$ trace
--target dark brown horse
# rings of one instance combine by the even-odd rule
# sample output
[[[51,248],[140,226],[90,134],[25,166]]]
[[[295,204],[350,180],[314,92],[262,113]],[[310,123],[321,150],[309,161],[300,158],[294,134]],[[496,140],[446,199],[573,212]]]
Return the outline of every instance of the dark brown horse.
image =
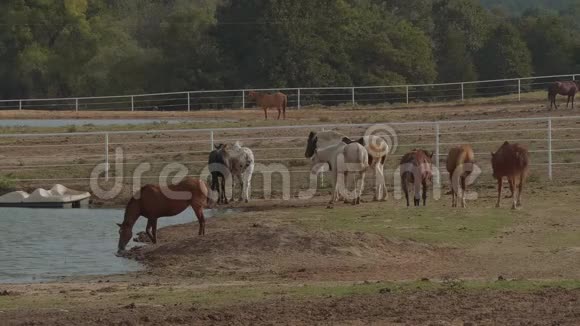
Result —
[[[466,191],[466,180],[473,170],[474,154],[472,147],[469,145],[462,145],[451,148],[447,157],[446,167],[449,174],[451,183],[452,207],[457,207],[460,193],[461,195],[462,208],[466,207],[465,193]]]
[[[523,190],[523,186],[529,169],[529,154],[527,150],[518,144],[511,144],[506,141],[495,153],[491,153],[491,160],[493,171],[493,177],[497,179],[498,183],[498,197],[496,207],[500,207],[500,203],[503,183],[503,177],[506,177],[512,190],[513,203],[512,208],[515,209],[521,205],[521,195]]]
[[[421,149],[414,149],[403,156],[400,162],[400,172],[402,189],[405,194],[407,205],[409,208],[409,184],[413,182],[414,188],[414,206],[420,206],[420,191],[422,186],[422,191],[423,205],[426,206],[427,192],[427,183],[432,181],[432,158],[433,154]]]
[[[206,182],[188,177],[178,184],[165,187],[149,184],[142,187],[129,201],[126,207],[124,219],[122,224],[116,224],[120,227],[119,231],[118,254],[125,250],[127,244],[132,236],[132,230],[134,225],[141,215],[148,219],[146,229],[146,233],[153,243],[157,243],[157,219],[161,217],[174,216],[179,214],[189,207],[192,207],[199,223],[199,235],[205,234],[205,222],[203,209],[213,203],[209,196],[208,188]]]
[[[250,91],[248,94],[248,98],[251,100],[255,100],[258,107],[261,107],[264,111],[266,121],[268,119],[267,110],[270,108],[277,108],[278,112],[278,116],[277,118],[279,121],[281,113],[283,113],[283,117],[285,120],[285,113],[287,106],[287,97],[284,93],[279,92],[272,94],[267,94],[254,91]]]
[[[549,86],[548,93],[548,98],[550,102],[550,111],[554,106],[558,110],[558,106],[556,102],[556,96],[559,95],[567,96],[567,103],[566,107],[567,109],[571,99],[572,103],[572,109],[574,109],[574,103],[576,94],[580,91],[580,81],[561,81],[559,82],[555,82]]]

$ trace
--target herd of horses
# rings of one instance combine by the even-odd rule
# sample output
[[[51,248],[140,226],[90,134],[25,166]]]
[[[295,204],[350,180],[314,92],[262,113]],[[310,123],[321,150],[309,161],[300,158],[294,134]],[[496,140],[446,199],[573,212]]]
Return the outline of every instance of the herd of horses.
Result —
[[[205,222],[203,209],[218,204],[227,204],[229,200],[226,189],[226,179],[230,177],[240,185],[240,201],[249,202],[252,176],[254,169],[254,155],[250,149],[235,142],[232,146],[220,144],[209,154],[208,164],[210,175],[209,185],[204,181],[188,177],[179,183],[165,187],[150,184],[142,187],[130,200],[126,207],[123,223],[119,224],[119,236],[118,251],[122,252],[131,238],[133,227],[139,217],[144,216],[148,221],[145,232],[153,243],[157,242],[157,219],[166,216],[175,216],[191,206],[199,222],[199,235],[205,234]],[[328,165],[333,186],[329,207],[341,199],[354,205],[360,205],[366,173],[375,173],[375,183],[374,201],[384,201],[387,196],[384,174],[384,165],[390,149],[386,141],[378,136],[367,136],[353,140],[335,131],[310,132],[307,141],[305,157],[312,160],[312,166]],[[509,182],[513,210],[521,206],[521,197],[530,163],[529,153],[523,146],[505,141],[491,157],[493,176],[497,181],[498,193],[496,207],[500,206],[504,177]],[[410,206],[409,195],[413,189],[413,206],[427,205],[428,186],[433,180],[433,153],[423,149],[414,149],[403,155],[399,163],[401,183],[407,206]],[[450,149],[447,157],[446,168],[450,176],[452,207],[466,207],[467,179],[474,170],[475,158],[471,145],[461,145]],[[247,96],[264,110],[265,120],[269,108],[277,108],[279,117],[286,118],[287,96],[280,92],[269,94],[252,91]],[[562,81],[551,83],[547,91],[551,109],[557,108],[556,95],[567,96],[567,109],[571,101],[573,109],[576,94],[580,93],[580,81]]]
[[[254,156],[252,151],[237,142],[233,145],[217,145],[208,157],[209,185],[203,180],[187,177],[179,183],[165,187],[151,184],[143,186],[129,201],[126,207],[123,221],[119,226],[118,254],[122,253],[132,236],[133,227],[139,217],[143,216],[148,220],[145,232],[153,243],[157,243],[157,218],[177,215],[191,206],[199,223],[199,235],[205,234],[205,222],[203,209],[213,207],[217,204],[227,204],[229,200],[226,189],[226,179],[237,180],[240,186],[240,201],[248,202],[250,198],[251,179],[254,169]],[[366,136],[355,140],[335,131],[310,132],[307,139],[305,157],[311,160],[313,172],[322,165],[328,165],[333,189],[329,207],[339,200],[360,206],[366,172],[374,173],[376,182],[374,190],[374,201],[385,201],[387,196],[384,174],[384,165],[390,150],[388,143],[380,136]],[[496,207],[500,207],[503,179],[507,178],[513,200],[512,209],[520,207],[523,187],[530,165],[529,153],[523,146],[505,141],[491,157],[493,176],[498,182],[498,194]],[[407,207],[410,207],[409,196],[412,189],[414,194],[414,206],[427,205],[428,185],[433,183],[433,153],[423,149],[413,149],[404,155],[399,162],[401,184],[406,200]],[[461,145],[450,149],[447,159],[446,167],[450,177],[452,206],[457,207],[460,198],[462,207],[466,207],[467,179],[474,170],[475,158],[474,151],[470,145]]]

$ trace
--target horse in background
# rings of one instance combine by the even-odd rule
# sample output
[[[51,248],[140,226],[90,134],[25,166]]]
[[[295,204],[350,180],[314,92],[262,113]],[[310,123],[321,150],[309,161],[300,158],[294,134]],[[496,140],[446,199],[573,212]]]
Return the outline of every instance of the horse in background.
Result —
[[[200,180],[187,177],[177,184],[164,187],[157,185],[149,184],[142,187],[129,201],[126,207],[123,221],[119,226],[118,254],[122,253],[132,236],[132,230],[134,225],[141,215],[148,219],[146,229],[146,233],[153,243],[157,243],[157,219],[161,217],[174,216],[179,214],[191,206],[197,218],[199,226],[198,235],[205,235],[205,221],[203,209],[212,205],[213,200],[209,195],[209,191],[205,182]]]
[[[511,144],[506,141],[502,145],[495,153],[491,152],[491,160],[493,171],[493,177],[497,179],[498,183],[498,195],[496,207],[500,207],[500,203],[503,183],[503,177],[506,177],[512,189],[512,194],[513,200],[512,209],[515,209],[521,206],[521,195],[523,190],[523,186],[529,170],[529,154],[527,150],[518,144]]]
[[[421,149],[414,149],[402,157],[400,161],[400,173],[402,190],[405,194],[406,202],[408,207],[410,206],[409,199],[409,184],[412,183],[414,191],[414,206],[420,206],[421,187],[422,191],[423,205],[426,206],[428,182],[432,182],[433,173],[432,172],[432,158],[433,154]]]
[[[385,200],[388,195],[385,182],[384,173],[384,165],[390,149],[388,143],[381,137],[372,135],[360,138],[356,142],[364,146],[368,154],[368,162],[369,166],[368,170],[374,171],[375,175],[375,190],[374,201]],[[335,131],[323,131],[319,132],[310,132],[307,142],[305,154],[305,158],[312,158],[317,150],[323,148],[340,143],[345,143],[350,144],[354,141],[342,134]]]
[[[580,81],[558,81],[560,82],[555,82],[550,85],[548,89],[548,98],[550,102],[550,111],[554,106],[558,110],[558,106],[556,100],[557,95],[567,96],[567,102],[566,107],[567,109],[571,99],[572,105],[572,109],[574,109],[574,103],[576,94],[580,91]]]
[[[352,204],[357,205],[361,203],[360,199],[364,186],[365,172],[368,167],[368,154],[364,146],[356,142],[348,144],[342,142],[315,150],[312,160],[314,166],[320,163],[328,163],[331,173],[334,190],[328,207],[338,200],[341,193],[345,196],[345,201],[352,198]],[[348,184],[349,176],[354,176],[354,193],[348,191]]]
[[[447,157],[446,167],[450,177],[452,200],[452,207],[457,207],[459,197],[461,197],[461,202],[462,208],[466,208],[466,201],[465,197],[466,189],[466,180],[473,170],[474,156],[474,151],[470,145],[462,145],[451,148]]]
[[[284,121],[286,117],[285,113],[287,106],[288,101],[286,95],[280,92],[269,94],[253,91],[248,92],[248,99],[256,101],[257,106],[263,108],[265,116],[265,120],[268,120],[268,114],[267,112],[269,108],[277,108],[278,112],[278,118],[277,116],[278,121],[282,112]]]

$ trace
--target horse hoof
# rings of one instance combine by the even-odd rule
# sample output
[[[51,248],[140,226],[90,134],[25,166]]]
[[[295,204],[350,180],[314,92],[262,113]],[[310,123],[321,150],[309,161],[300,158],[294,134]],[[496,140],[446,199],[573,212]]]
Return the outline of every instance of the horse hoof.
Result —
[[[326,208],[329,209],[333,209],[334,207],[333,206],[329,204],[329,206],[328,204]]]

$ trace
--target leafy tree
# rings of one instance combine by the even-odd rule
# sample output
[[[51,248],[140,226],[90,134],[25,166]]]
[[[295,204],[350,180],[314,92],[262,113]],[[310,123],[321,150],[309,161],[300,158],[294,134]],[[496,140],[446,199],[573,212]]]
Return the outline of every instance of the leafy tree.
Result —
[[[524,77],[532,75],[532,63],[531,54],[526,44],[521,37],[517,29],[512,25],[508,23],[503,23],[495,30],[485,46],[481,50],[479,54],[478,67],[480,78],[485,79],[498,79]]]
[[[522,18],[520,24],[523,36],[532,54],[532,58],[535,72],[540,75],[559,74],[564,74],[569,73],[574,66],[574,51],[577,43],[576,32],[571,29],[557,16],[542,13],[537,12],[531,12]]]

